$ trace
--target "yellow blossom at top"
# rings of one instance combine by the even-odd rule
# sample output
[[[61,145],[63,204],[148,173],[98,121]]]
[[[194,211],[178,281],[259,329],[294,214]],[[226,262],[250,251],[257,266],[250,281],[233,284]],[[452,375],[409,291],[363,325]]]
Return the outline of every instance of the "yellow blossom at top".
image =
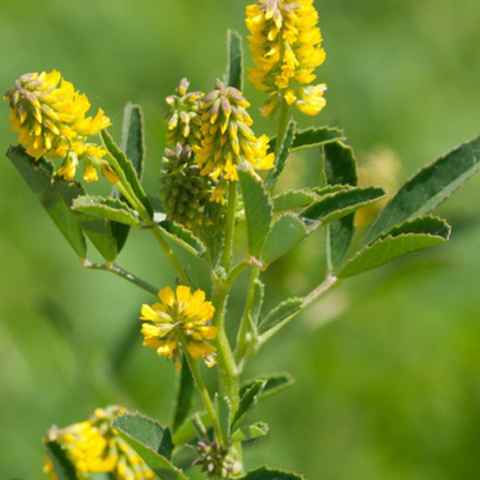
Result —
[[[250,105],[238,90],[233,87],[226,87],[219,81],[217,87],[205,97],[202,106],[202,132],[203,138],[201,146],[194,148],[197,163],[201,169],[201,175],[208,175],[215,180],[238,181],[237,166],[243,166],[252,171],[255,169],[266,170],[274,167],[274,154],[267,154],[269,138],[265,135],[257,138],[251,129],[253,122],[246,110]],[[219,191],[224,191],[225,187],[221,182],[218,186]],[[212,192],[214,199],[220,199],[216,192]]]
[[[251,51],[256,66],[250,70],[249,80],[260,90],[271,93],[261,112],[266,116],[273,115],[280,101],[285,101],[289,106],[294,105],[302,112],[309,115],[316,115],[322,110],[326,103],[323,95],[326,88],[325,84],[311,85],[316,78],[314,72],[325,60],[325,52],[321,46],[322,38],[318,23],[318,14],[313,5],[313,0],[261,0],[247,7],[246,25],[252,34],[249,38]]]
[[[205,300],[205,293],[199,289],[192,293],[190,288],[185,286],[178,286],[175,293],[170,287],[158,291],[160,302],[151,306],[144,303],[141,310],[141,319],[147,321],[142,326],[142,333],[144,337],[143,345],[155,349],[159,355],[164,356],[174,360],[178,369],[180,365],[180,350],[182,349],[194,359],[203,358],[209,367],[215,365],[215,348],[205,341],[214,339],[217,334],[217,327],[212,326],[211,323],[215,310],[211,302]]]
[[[86,116],[91,104],[86,96],[76,91],[71,83],[63,79],[57,70],[50,73],[31,73],[21,76],[5,95],[3,99],[9,102],[11,114],[10,121],[15,132],[19,133],[19,141],[29,155],[35,159],[45,156],[63,159],[63,164],[56,173],[68,180],[73,180],[80,161],[84,164],[84,178],[87,182],[98,180],[97,169],[104,163],[102,159],[106,153],[103,147],[87,142],[88,138],[99,134],[101,130],[109,126],[111,122],[100,108],[94,117]]]
[[[126,412],[123,408],[112,406],[105,409],[97,409],[94,414],[89,420],[71,425],[62,429],[54,427],[47,433],[47,441],[55,440],[65,452],[68,458],[72,463],[80,480],[90,480],[91,474],[108,473],[114,480],[150,480],[154,478],[154,473],[118,434],[111,424],[118,415]],[[51,474],[50,480],[59,480],[54,472],[52,463],[48,458],[43,472]]]

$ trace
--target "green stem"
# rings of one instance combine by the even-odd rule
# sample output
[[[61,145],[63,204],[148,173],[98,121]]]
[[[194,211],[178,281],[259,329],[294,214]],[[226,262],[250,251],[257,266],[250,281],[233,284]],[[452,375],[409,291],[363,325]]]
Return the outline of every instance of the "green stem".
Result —
[[[157,242],[161,247],[167,257],[174,268],[181,281],[183,285],[188,286],[190,285],[190,280],[187,275],[181,264],[168,244],[159,228],[155,226],[154,228],[150,229]]]
[[[225,283],[228,288],[230,288],[235,280],[241,272],[251,265],[246,261],[241,261],[243,262],[240,262],[232,268],[226,279]]]
[[[295,312],[288,320],[281,323],[276,327],[269,330],[264,334],[259,337],[259,347],[265,343],[290,321],[296,316],[300,313],[311,304],[326,293],[332,288],[338,284],[339,279],[333,276],[328,276],[318,287],[313,290],[303,299],[303,303],[300,309]]]
[[[94,270],[107,271],[113,273],[118,276],[136,285],[140,288],[156,296],[159,289],[131,273],[119,267],[113,263],[107,263],[103,264],[93,263],[88,260],[84,260],[82,263],[82,266],[87,269]]]
[[[132,191],[131,191],[119,182],[116,186],[122,194],[124,196],[134,209],[136,209],[140,216],[147,226],[153,228],[148,228],[151,232],[162,249],[178,275],[183,285],[190,286],[190,281],[183,268],[170,246],[168,244],[158,226],[153,225],[153,219],[142,203],[138,200]]]
[[[236,200],[237,190],[237,185],[235,181],[229,182],[229,187],[227,203],[227,216],[225,230],[225,241],[221,264],[225,270],[225,272],[229,272],[231,264],[233,249],[235,226]]]
[[[240,326],[237,339],[237,345],[235,353],[235,357],[237,364],[241,365],[247,352],[249,345],[249,337],[251,322],[250,316],[255,300],[255,283],[260,274],[260,269],[254,266],[252,269],[249,287],[244,312]]]
[[[196,361],[187,353],[185,353],[189,366],[195,381],[198,390],[210,419],[216,436],[220,444],[225,444],[225,440],[221,429],[217,414],[210,396],[202,377]]]

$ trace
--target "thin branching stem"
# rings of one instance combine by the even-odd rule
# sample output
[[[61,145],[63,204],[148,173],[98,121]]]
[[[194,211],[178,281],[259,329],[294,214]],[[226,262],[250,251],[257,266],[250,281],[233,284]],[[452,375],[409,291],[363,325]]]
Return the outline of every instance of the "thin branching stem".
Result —
[[[140,288],[156,296],[159,290],[159,289],[150,284],[137,276],[125,270],[113,263],[93,263],[88,260],[83,260],[82,265],[85,269],[104,271],[110,272],[134,284]]]

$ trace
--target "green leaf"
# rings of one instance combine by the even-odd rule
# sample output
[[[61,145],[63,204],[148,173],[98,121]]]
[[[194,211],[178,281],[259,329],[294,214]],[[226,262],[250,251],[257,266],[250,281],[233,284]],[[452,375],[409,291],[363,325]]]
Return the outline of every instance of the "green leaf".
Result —
[[[220,425],[223,435],[225,439],[229,439],[231,432],[232,414],[232,410],[230,401],[227,397],[223,396],[217,396],[215,400],[216,400],[216,404]]]
[[[462,145],[418,172],[404,185],[387,205],[372,226],[365,239],[365,243],[369,243],[381,234],[389,230],[394,226],[430,212],[445,200],[459,188],[480,169],[480,136],[470,142]]]
[[[315,192],[310,189],[303,189],[299,190],[290,190],[277,195],[272,199],[273,205],[273,209],[275,213],[289,211],[293,211],[303,209],[315,202],[320,197]]]
[[[352,149],[340,142],[335,142],[322,146],[325,180],[328,185],[347,185],[356,186],[358,182],[356,163]],[[327,262],[329,270],[332,271],[340,266],[344,260],[348,252],[354,233],[354,215],[353,213],[338,220],[327,227]]]
[[[321,224],[325,224],[346,216],[379,200],[385,197],[385,192],[382,188],[372,187],[361,188],[359,187],[350,187],[350,188],[342,190],[329,194],[315,202],[300,214],[302,220],[309,222],[318,222]]]
[[[295,151],[320,146],[337,141],[344,140],[345,136],[343,130],[333,127],[319,127],[315,128],[314,127],[304,130],[296,131],[294,140],[291,146],[291,152]],[[271,138],[269,151],[275,151],[276,143],[276,138]]]
[[[232,424],[232,429],[235,430],[242,419],[254,408],[262,394],[267,382],[262,379],[261,380],[257,380],[252,384],[250,388],[246,389],[243,394],[240,398],[239,408],[234,417]]]
[[[114,261],[118,254],[118,244],[113,231],[113,223],[108,220],[96,218],[85,214],[79,214],[79,218],[83,229],[88,238],[99,252],[106,260],[111,262]]]
[[[246,425],[241,427],[233,433],[231,438],[233,442],[243,442],[258,438],[264,436],[268,434],[269,428],[268,424],[262,422],[258,422],[251,425]]]
[[[188,251],[192,254],[201,257],[205,254],[206,250],[205,245],[192,233],[181,225],[169,220],[165,220],[158,223],[158,225],[162,230],[166,236]]]
[[[248,234],[249,250],[250,255],[255,256],[259,254],[270,230],[270,226],[272,219],[272,205],[268,194],[265,190],[260,180],[257,180],[249,171],[243,170],[238,170],[239,178],[243,196],[246,218]]]
[[[84,195],[76,198],[73,203],[73,209],[91,216],[109,220],[120,223],[125,225],[136,226],[140,224],[137,212],[130,208],[126,203],[119,199],[110,198],[106,198],[95,196]]]
[[[177,389],[177,395],[174,409],[173,432],[177,431],[180,426],[184,423],[190,413],[192,405],[195,388],[193,377],[186,358],[184,355],[182,361],[182,367],[179,374]]]
[[[188,480],[184,473],[172,464],[170,460],[173,449],[173,445],[171,435],[169,430],[162,427],[157,422],[137,414],[125,414],[118,417],[113,423],[113,427],[117,429],[120,435],[138,454],[145,462],[157,475],[162,480]]]
[[[268,190],[274,187],[285,167],[289,156],[294,139],[295,135],[296,123],[292,118],[288,124],[284,140],[279,151],[274,168],[269,175],[266,181],[266,186]]]
[[[124,112],[122,128],[121,149],[132,163],[138,178],[141,180],[144,171],[145,157],[146,152],[142,110],[140,106],[132,103],[127,103],[124,109]]]
[[[227,84],[241,91],[243,90],[243,55],[242,36],[236,31],[229,29],[227,33],[228,66],[227,67]]]
[[[444,221],[435,217],[425,217],[408,222],[396,227],[373,243],[359,251],[355,256],[344,264],[336,275],[340,278],[346,278],[378,267],[406,254],[430,247],[438,245],[447,241],[450,233],[450,226]]]
[[[261,396],[261,400],[267,398],[283,391],[293,385],[295,381],[291,375],[287,373],[277,373],[263,376],[248,381],[243,384],[240,390],[240,396],[243,396],[247,390],[251,388],[254,383],[260,380],[264,380],[266,383],[263,391]]]
[[[164,457],[170,459],[173,449],[173,445],[169,429],[162,426],[156,421],[143,415],[136,413],[126,413],[117,417],[112,426],[142,443]]]
[[[59,480],[79,480],[74,465],[68,457],[66,452],[60,445],[57,441],[53,440],[48,440],[44,443],[46,451],[48,457],[52,463],[55,472]]]
[[[124,109],[122,129],[121,149],[126,153],[126,155],[131,161],[138,177],[141,181],[143,175],[145,160],[145,156],[146,152],[142,110],[140,106],[128,102]],[[112,229],[118,244],[118,252],[122,250],[126,242],[131,228],[127,225],[113,223]],[[125,200],[114,186],[113,197]]]
[[[126,157],[125,153],[120,150],[107,130],[102,130],[100,134],[103,144],[110,154],[109,161],[113,163],[116,171],[121,177],[121,181],[131,187],[136,196],[149,213],[153,216],[153,210],[145,192],[140,182],[138,175],[132,162]]]
[[[292,147],[292,151],[319,146],[345,139],[345,136],[343,130],[333,127],[322,127],[318,128],[311,128],[299,131],[296,132],[294,141]]]
[[[284,255],[288,252],[307,236],[308,230],[305,224],[295,215],[290,213],[286,213],[279,218],[272,228],[265,241],[262,251],[262,260],[265,265],[269,264],[280,257]]]
[[[55,224],[81,259],[86,259],[87,247],[78,216],[71,209],[73,199],[85,193],[77,182],[68,182],[58,177],[53,177],[53,167],[43,159],[35,160],[27,154],[21,146],[11,146],[7,152],[7,156],[18,170],[31,190],[37,197]]]
[[[278,470],[273,470],[266,467],[262,467],[258,469],[247,473],[245,476],[240,478],[239,480],[305,480],[304,477],[291,472],[282,471]]]
[[[281,328],[295,315],[303,308],[303,299],[298,297],[294,297],[282,302],[276,307],[263,319],[258,328],[259,334],[263,336],[266,335],[270,336]]]

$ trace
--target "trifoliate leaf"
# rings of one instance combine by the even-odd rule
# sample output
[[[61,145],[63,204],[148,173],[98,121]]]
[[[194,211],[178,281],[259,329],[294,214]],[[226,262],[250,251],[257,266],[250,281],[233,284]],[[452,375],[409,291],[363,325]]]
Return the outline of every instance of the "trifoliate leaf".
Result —
[[[403,186],[387,205],[372,226],[365,239],[365,243],[369,243],[383,233],[388,231],[393,227],[405,221],[429,213],[459,188],[480,169],[480,136],[472,141],[462,145],[431,164],[425,167],[416,174]]]

